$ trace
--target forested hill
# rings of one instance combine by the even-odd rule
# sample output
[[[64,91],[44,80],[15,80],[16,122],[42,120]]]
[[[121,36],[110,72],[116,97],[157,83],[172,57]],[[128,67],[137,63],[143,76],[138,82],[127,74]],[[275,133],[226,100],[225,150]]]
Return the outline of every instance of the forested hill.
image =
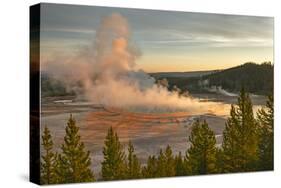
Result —
[[[238,93],[243,85],[246,91],[251,93],[265,95],[271,94],[273,91],[273,66],[270,62],[266,62],[261,64],[249,63],[242,64],[242,65],[227,69],[208,72],[209,74],[203,74],[194,75],[187,77],[186,76],[182,77],[176,76],[172,76],[176,74],[167,75],[159,74],[160,73],[149,74],[152,76],[158,81],[159,80],[166,79],[168,82],[168,87],[171,91],[176,85],[182,92],[187,91],[191,93],[201,93],[210,92],[214,86],[219,87],[230,92]],[[185,74],[189,75],[187,71]]]
[[[245,63],[245,64],[208,75],[202,77],[204,80],[208,80],[210,86],[220,86],[224,89],[230,91],[235,92],[240,90],[243,85],[247,91],[252,93],[263,94],[270,94],[273,90],[273,65],[270,63],[257,64],[253,63]]]

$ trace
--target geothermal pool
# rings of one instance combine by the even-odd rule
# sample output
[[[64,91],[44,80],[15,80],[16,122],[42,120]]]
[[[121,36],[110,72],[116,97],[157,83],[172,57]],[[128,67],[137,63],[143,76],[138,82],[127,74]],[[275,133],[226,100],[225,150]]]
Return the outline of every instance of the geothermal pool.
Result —
[[[193,95],[201,101],[203,105],[205,101],[211,101],[219,107],[213,108],[206,112],[199,113],[197,112],[177,112],[157,113],[135,112],[113,108],[107,108],[100,105],[92,104],[88,102],[78,101],[71,97],[56,97],[42,98],[41,115],[41,128],[47,125],[53,136],[56,150],[57,150],[63,141],[66,123],[69,117],[70,113],[75,117],[77,125],[80,127],[80,132],[81,138],[87,149],[91,151],[92,167],[97,177],[99,176],[101,166],[100,165],[103,158],[102,149],[108,128],[111,126],[117,131],[121,143],[125,145],[125,150],[129,140],[132,141],[135,147],[135,152],[143,164],[149,155],[157,154],[160,148],[164,148],[169,144],[176,154],[180,151],[184,154],[188,146],[188,137],[190,133],[190,127],[195,118],[204,119],[207,121],[210,127],[216,133],[217,144],[220,144],[222,139],[221,135],[224,128],[226,119],[228,116],[231,103],[236,103],[237,97],[214,95]],[[252,100],[254,105],[254,111],[264,105],[266,98],[262,96],[252,96]]]

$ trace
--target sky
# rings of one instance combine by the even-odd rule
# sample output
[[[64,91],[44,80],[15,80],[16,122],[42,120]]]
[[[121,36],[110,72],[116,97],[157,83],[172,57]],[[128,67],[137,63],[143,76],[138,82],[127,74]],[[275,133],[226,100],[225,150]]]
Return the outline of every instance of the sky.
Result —
[[[54,4],[43,4],[41,11],[41,33],[40,37],[41,53],[41,59],[46,62],[61,55],[72,57],[78,54],[84,48],[91,44],[94,39],[96,31],[103,17],[116,13],[120,14],[127,19],[130,27],[131,35],[131,42],[138,47],[142,55],[136,60],[137,67],[147,72],[176,72],[223,69],[228,68],[242,64],[246,62],[252,62],[261,63],[265,61],[269,61],[273,62],[273,26],[274,22],[273,18],[269,17],[244,16],[185,12],[133,9],[103,7],[62,5]]]

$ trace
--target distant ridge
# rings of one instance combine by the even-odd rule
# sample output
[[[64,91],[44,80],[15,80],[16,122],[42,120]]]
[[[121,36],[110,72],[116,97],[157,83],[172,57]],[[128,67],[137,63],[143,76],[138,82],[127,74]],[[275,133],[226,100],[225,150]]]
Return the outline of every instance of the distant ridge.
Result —
[[[198,77],[203,76],[215,73],[220,71],[222,70],[209,70],[207,71],[192,71],[188,72],[190,71],[182,72],[159,72],[149,73],[149,75],[153,76],[155,78],[161,78],[166,77],[164,78],[171,77],[183,77],[181,78]]]

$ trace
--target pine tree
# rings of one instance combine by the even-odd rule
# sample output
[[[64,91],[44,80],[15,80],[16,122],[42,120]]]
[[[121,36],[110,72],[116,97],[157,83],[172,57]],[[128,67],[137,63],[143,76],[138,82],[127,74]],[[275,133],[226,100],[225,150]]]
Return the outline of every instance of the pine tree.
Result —
[[[191,134],[189,138],[189,143],[190,141],[191,145],[187,152],[186,158],[189,170],[191,174],[206,174],[215,173],[216,171],[216,146],[215,148],[216,141],[215,136],[213,132],[208,126],[209,125],[205,122],[201,123],[197,119],[192,126],[192,129]]]
[[[114,128],[110,127],[107,134],[104,147],[103,150],[104,159],[102,163],[102,176],[103,180],[116,180],[125,179],[126,177],[126,171],[125,154],[123,150],[123,148],[119,140],[117,133],[114,133],[113,129]]]
[[[42,144],[44,151],[44,155],[42,155],[41,168],[41,184],[52,184],[57,183],[56,181],[57,179],[55,171],[56,165],[56,153],[53,152],[53,143],[51,134],[48,128],[46,126],[45,128],[42,137]]]
[[[58,155],[58,164],[57,175],[58,173],[60,183],[67,183],[84,182],[88,182],[95,181],[93,173],[90,168],[91,164],[90,153],[89,151],[85,151],[85,147],[83,142],[81,142],[79,134],[79,130],[74,119],[71,114],[66,127],[66,134],[64,138],[64,142],[61,147],[62,153]]]
[[[216,151],[216,173],[222,173],[223,171],[224,164],[223,161],[224,163],[223,156],[223,152],[221,148],[217,148]]]
[[[154,156],[149,156],[147,161],[147,165],[142,168],[142,174],[144,178],[153,178],[157,177],[157,158],[153,155]]]
[[[175,163],[171,147],[168,145],[165,150],[164,155],[165,159],[164,161],[165,177],[170,177],[175,176],[176,172],[175,174]]]
[[[126,178],[129,179],[136,179],[141,177],[141,166],[139,161],[137,157],[134,153],[134,147],[131,141],[129,141],[128,148],[128,160],[127,169]]]
[[[182,176],[187,175],[187,174],[184,161],[183,162],[183,158],[181,152],[178,152],[180,153],[176,156],[175,157],[174,162],[175,160],[175,176]]]
[[[160,177],[164,177],[166,176],[165,161],[166,163],[165,158],[165,156],[162,149],[160,149],[159,154],[157,160],[157,164],[156,162],[157,166],[157,175],[155,176]]]
[[[261,108],[263,109],[259,110],[257,114],[259,127],[259,141],[258,148],[259,166],[259,170],[273,170],[273,161],[274,156],[273,153],[274,145],[273,141],[274,129],[274,111],[273,96],[269,96],[266,104],[266,108]]]
[[[175,167],[174,158],[172,152],[171,147],[168,145],[165,150],[164,153],[162,149],[160,149],[159,154],[156,161],[156,172],[155,176],[158,177],[168,177],[175,176]]]
[[[238,102],[237,106],[231,105],[230,116],[227,121],[225,129],[223,133],[223,141],[222,145],[223,153],[223,172],[237,172],[252,171],[256,169],[257,155],[257,125],[253,115],[252,104],[249,95],[242,89],[238,98]]]
[[[170,146],[168,145],[165,150],[164,153],[162,149],[159,150],[159,153],[158,157],[153,156],[149,156],[147,161],[147,165],[146,166],[142,168],[142,171],[143,177],[147,178],[162,177],[171,177],[176,175],[175,164],[175,160]]]

